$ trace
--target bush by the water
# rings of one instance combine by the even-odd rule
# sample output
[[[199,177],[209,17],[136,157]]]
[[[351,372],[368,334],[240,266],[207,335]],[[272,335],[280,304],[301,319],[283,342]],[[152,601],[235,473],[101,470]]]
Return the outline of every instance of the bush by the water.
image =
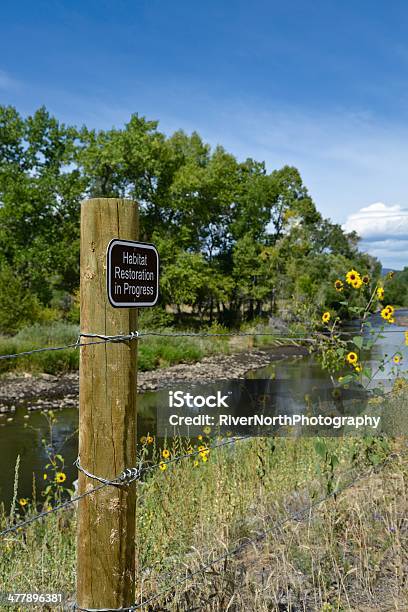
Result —
[[[15,333],[23,327],[32,323],[40,318],[41,311],[41,307],[37,298],[29,289],[25,287],[21,278],[4,262],[0,267],[0,333],[10,335]]]
[[[163,367],[178,363],[187,363],[197,361],[210,354],[229,351],[229,344],[225,337],[212,338],[157,336],[147,336],[138,340],[138,368],[142,371]],[[67,344],[76,344],[80,328],[75,324],[60,322],[56,322],[47,325],[35,324],[25,328],[12,337],[0,337],[0,355],[13,354],[45,347],[63,346]],[[73,347],[62,350],[41,352],[17,358],[0,360],[0,373],[12,370],[32,372],[42,372],[53,374],[77,370],[79,366],[79,350]],[[171,334],[173,330],[162,330]]]

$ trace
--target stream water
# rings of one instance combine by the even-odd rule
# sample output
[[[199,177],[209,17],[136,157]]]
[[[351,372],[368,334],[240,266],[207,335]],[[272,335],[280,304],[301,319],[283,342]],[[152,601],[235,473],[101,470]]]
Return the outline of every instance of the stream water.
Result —
[[[38,490],[44,486],[43,474],[47,456],[43,441],[49,439],[49,431],[46,418],[39,411],[28,411],[28,405],[18,407],[15,414],[2,418],[0,430],[0,458],[3,466],[0,472],[0,501],[8,506],[12,498],[17,457],[21,457],[18,480],[18,497],[32,497],[33,479]],[[296,396],[302,398],[312,390],[319,382],[326,383],[327,375],[311,357],[293,357],[273,362],[267,367],[248,373],[248,378],[279,380],[288,389],[296,391]],[[65,471],[68,477],[67,484],[71,483],[77,473],[72,464],[77,455],[77,441],[78,413],[77,408],[65,408],[56,411],[57,421],[53,429],[53,444],[65,459]],[[408,348],[404,342],[404,333],[407,329],[408,310],[400,311],[398,315],[401,324],[392,326],[393,333],[386,333],[371,352],[370,357],[373,367],[385,356],[391,357],[396,351],[400,351],[403,357],[401,367],[408,362]],[[156,432],[156,409],[159,397],[164,391],[142,393],[139,397],[138,408],[138,437]],[[392,366],[391,362],[386,367],[385,372],[377,372],[377,377],[386,378]],[[378,326],[380,322],[379,316],[375,316],[371,318],[374,326]],[[228,383],[223,383],[223,392],[228,391]]]

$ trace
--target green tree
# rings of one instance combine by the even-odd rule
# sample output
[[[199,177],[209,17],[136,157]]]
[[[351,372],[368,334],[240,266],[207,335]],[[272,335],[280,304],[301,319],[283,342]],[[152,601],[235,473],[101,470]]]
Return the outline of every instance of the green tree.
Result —
[[[408,267],[406,267],[401,271],[395,273],[391,280],[388,281],[386,285],[386,299],[387,303],[408,307]]]
[[[35,114],[24,119],[11,107],[0,107],[0,255],[23,280],[25,285],[38,296],[43,303],[50,302],[53,286],[70,290],[78,284],[79,266],[78,256],[79,216],[80,201],[84,190],[85,182],[75,167],[77,132],[74,128],[67,127],[52,118],[44,108],[39,109]]]
[[[24,282],[8,264],[3,261],[0,267],[0,334],[11,335],[17,332],[21,328],[34,322],[40,317],[41,311],[40,305],[37,298],[32,294],[28,288],[24,286]]]

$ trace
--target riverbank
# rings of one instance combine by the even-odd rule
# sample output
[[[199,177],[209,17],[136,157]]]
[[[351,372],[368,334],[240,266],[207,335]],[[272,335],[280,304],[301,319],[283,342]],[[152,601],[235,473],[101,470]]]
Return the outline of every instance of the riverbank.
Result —
[[[249,371],[264,367],[275,361],[292,356],[303,356],[308,354],[307,347],[289,345],[273,347],[266,349],[254,349],[237,352],[230,354],[218,354],[210,355],[194,363],[182,363],[150,371],[138,372],[138,392],[158,390],[178,383],[193,382],[204,382],[243,378]],[[28,404],[28,411],[77,406],[79,390],[79,372],[71,372],[58,375],[46,374],[16,373],[10,372],[0,376],[0,413],[4,414],[14,412],[18,406]]]
[[[235,601],[237,610],[351,610],[407,609],[406,579],[408,532],[406,528],[408,463],[404,449],[395,442],[384,448],[380,443],[369,448],[360,439],[324,440],[325,459],[313,439],[255,439],[214,449],[205,455],[170,464],[166,470],[153,472],[146,484],[139,485],[136,519],[138,536],[136,586],[137,600],[155,598],[155,609],[174,611],[191,609],[191,600],[206,609],[206,602],[211,601],[214,610],[226,610],[229,601]],[[0,582],[6,592],[63,592],[69,606],[75,601],[76,527],[76,509],[70,506],[64,512],[50,515],[0,540]],[[32,518],[41,508],[41,503],[28,500],[24,506],[16,502],[11,516],[0,509],[0,531],[12,522]],[[169,441],[170,458],[185,451]],[[339,491],[335,496],[331,495],[332,485]],[[160,458],[156,452],[152,460],[155,464]],[[188,574],[195,576],[192,580],[182,580]],[[45,503],[52,505],[57,502],[49,498]]]

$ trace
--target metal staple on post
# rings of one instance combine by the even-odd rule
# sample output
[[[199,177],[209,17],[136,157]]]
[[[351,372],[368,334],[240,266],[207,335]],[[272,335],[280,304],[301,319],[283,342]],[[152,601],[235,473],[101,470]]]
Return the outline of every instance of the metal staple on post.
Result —
[[[88,477],[101,483],[108,485],[115,486],[119,486],[128,485],[140,478],[141,472],[140,468],[127,468],[120,473],[118,477],[112,480],[103,478],[98,476],[91,473],[81,466],[79,457],[75,460],[74,464],[80,472],[84,473]]]

